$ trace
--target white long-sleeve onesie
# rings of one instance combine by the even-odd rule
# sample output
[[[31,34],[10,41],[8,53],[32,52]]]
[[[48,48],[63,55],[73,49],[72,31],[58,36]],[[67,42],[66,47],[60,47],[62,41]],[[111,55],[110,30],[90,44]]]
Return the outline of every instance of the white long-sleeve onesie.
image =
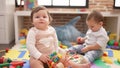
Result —
[[[33,27],[29,30],[27,37],[26,43],[28,51],[30,52],[30,56],[32,56],[36,59],[40,59],[39,58],[43,53],[50,54],[55,51],[58,51],[59,47],[58,46],[58,42],[56,32],[54,28],[50,26],[49,26],[47,30],[43,31],[44,30],[38,30],[37,28]]]

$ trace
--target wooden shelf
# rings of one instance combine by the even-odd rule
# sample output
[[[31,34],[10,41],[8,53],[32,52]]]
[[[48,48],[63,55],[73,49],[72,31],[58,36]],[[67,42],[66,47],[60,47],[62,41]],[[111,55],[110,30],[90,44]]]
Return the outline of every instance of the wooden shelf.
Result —
[[[22,27],[23,23],[23,17],[26,16],[30,16],[31,11],[16,11],[14,14],[14,20],[15,24],[14,22],[15,28],[15,42],[18,43],[19,43],[19,33],[20,29],[24,28]],[[107,12],[102,12],[103,16],[109,18],[110,18],[110,21],[107,22],[109,23],[109,22],[113,24],[115,25],[111,27],[110,25],[109,28],[109,29],[116,33],[117,35],[117,40],[119,40],[120,34],[120,30],[119,32],[120,28],[120,14],[118,14]],[[66,11],[62,12],[64,11],[48,11],[52,14],[87,14],[90,12],[80,12],[74,11],[76,12],[71,12],[69,11],[70,12]],[[113,22],[114,22],[112,19],[113,18],[115,18],[116,23],[112,23]],[[113,27],[115,29],[112,29]],[[108,25],[109,25],[109,24],[108,24]],[[110,28],[111,28],[111,29],[110,29]]]

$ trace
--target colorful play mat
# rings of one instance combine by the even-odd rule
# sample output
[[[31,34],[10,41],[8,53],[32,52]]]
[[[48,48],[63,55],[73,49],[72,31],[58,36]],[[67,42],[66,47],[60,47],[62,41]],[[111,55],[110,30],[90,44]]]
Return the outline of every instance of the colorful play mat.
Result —
[[[104,52],[104,55],[100,58],[95,60],[94,64],[93,62],[91,68],[120,68],[120,50],[116,50],[108,49]],[[10,58],[12,60],[25,61],[25,62],[22,68],[30,68],[29,63],[29,52],[27,50],[25,45],[21,46],[22,45],[15,45],[17,46],[11,49],[6,53],[5,53],[4,57],[6,58]]]

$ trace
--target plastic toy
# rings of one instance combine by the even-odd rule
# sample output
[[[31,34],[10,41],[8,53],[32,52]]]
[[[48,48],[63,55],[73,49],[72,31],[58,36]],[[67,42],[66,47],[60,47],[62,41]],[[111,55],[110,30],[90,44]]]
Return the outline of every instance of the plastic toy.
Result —
[[[53,52],[53,53],[49,55],[50,59],[54,62],[56,63],[59,62],[59,61],[62,56],[59,54],[55,52]]]
[[[12,60],[8,58],[0,57],[0,64],[3,63],[7,62],[8,63],[12,62]]]
[[[12,62],[12,60],[8,58],[0,57],[0,68],[6,67],[9,68],[10,62]]]
[[[118,42],[114,42],[114,46],[118,46]]]
[[[26,39],[21,39],[20,42],[20,44],[25,45],[26,43]]]
[[[28,32],[28,30],[24,28],[24,29],[21,30],[19,36],[19,40],[21,45],[25,45],[26,43],[26,39]]]
[[[116,50],[120,50],[120,46],[109,46],[108,44],[107,48],[115,49]]]
[[[12,68],[22,68],[24,63],[26,62],[22,61],[12,61],[11,59],[7,58],[7,59],[3,57],[0,57],[0,68],[6,67],[9,68],[9,67]]]
[[[113,64],[112,60],[108,57],[104,57],[103,55],[102,59],[104,62],[109,64]]]
[[[113,33],[111,33],[110,32],[109,37],[110,41],[109,39],[108,44],[107,48],[115,49],[116,50],[120,50],[120,41],[116,41],[115,38],[116,40],[117,35]]]
[[[114,45],[115,40],[109,40],[108,43],[109,47],[110,46]]]
[[[53,53],[49,55],[49,56],[51,60],[51,62],[50,60],[48,64],[49,68],[55,68],[59,62],[60,58],[62,58],[61,54],[56,53],[58,52],[53,52]]]
[[[69,22],[63,26],[54,27],[56,31],[58,38],[59,41],[61,41],[61,43],[68,47],[68,48],[72,46],[71,42],[76,42],[76,38],[80,36],[84,37],[86,35],[76,29],[75,26],[76,23],[80,20],[80,16],[78,16],[74,18]]]
[[[27,36],[28,32],[29,31],[25,28],[24,28],[19,32],[22,33],[23,33],[23,35]]]
[[[105,56],[107,56],[109,55],[105,52],[104,51],[103,56],[107,57]]]
[[[114,40],[109,40],[107,48],[115,49],[116,50],[120,50],[119,42],[118,42]]]
[[[109,39],[111,40],[115,40],[115,39],[117,35],[113,33],[109,34]]]
[[[22,68],[24,63],[26,62],[23,61],[12,61],[10,64],[10,68]]]
[[[30,10],[36,6],[37,6],[37,0],[24,0],[24,10]]]
[[[8,52],[10,50],[7,48],[4,50],[0,50],[0,54],[2,52]]]
[[[59,47],[65,49],[68,47],[64,45],[63,45],[59,40]]]
[[[10,63],[2,63],[1,65],[0,63],[0,68],[1,68],[5,67],[6,68],[6,67],[9,68]]]

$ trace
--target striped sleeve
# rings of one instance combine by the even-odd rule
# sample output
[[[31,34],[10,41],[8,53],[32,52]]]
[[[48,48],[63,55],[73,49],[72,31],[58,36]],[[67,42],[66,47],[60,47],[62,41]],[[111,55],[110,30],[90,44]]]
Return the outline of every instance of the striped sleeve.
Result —
[[[30,53],[30,56],[32,56],[37,59],[40,59],[38,58],[42,55],[41,54],[37,49],[35,46],[36,38],[35,40],[35,35],[36,35],[34,30],[30,29],[27,36],[26,43],[27,48]]]

